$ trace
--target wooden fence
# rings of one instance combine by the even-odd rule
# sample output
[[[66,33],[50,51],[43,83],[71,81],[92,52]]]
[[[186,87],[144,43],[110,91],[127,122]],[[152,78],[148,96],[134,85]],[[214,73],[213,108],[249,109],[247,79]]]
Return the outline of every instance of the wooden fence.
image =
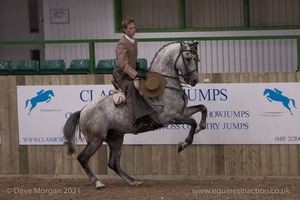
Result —
[[[299,145],[192,145],[179,154],[177,152],[177,145],[124,145],[122,151],[121,164],[125,171],[131,175],[171,177],[171,175],[179,175],[184,178],[202,176],[299,176],[300,172]],[[5,175],[9,174],[16,175],[22,174],[29,175],[78,175],[85,174],[78,162],[76,158],[77,154],[70,156],[66,155],[66,146],[36,145],[27,146],[23,145],[19,145],[17,107],[17,85],[70,85],[103,84],[110,83],[111,75],[42,75],[22,76],[0,76],[0,131],[2,143],[0,145],[0,174]],[[300,73],[245,73],[223,74],[199,74],[201,82],[205,79],[209,79],[211,83],[253,83],[276,82],[300,82]],[[91,169],[98,175],[113,175],[114,173],[107,166],[108,154],[108,150],[107,146],[103,146],[92,158],[90,162]],[[77,153],[85,147],[81,145],[76,147]]]

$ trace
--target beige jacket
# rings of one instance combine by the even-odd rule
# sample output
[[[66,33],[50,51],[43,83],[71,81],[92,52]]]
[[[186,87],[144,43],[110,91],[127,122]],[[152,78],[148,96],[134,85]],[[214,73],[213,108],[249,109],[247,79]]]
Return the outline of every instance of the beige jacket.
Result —
[[[136,78],[135,77],[137,74],[136,67],[138,51],[137,47],[137,43],[136,39],[132,44],[129,40],[128,41],[124,35],[119,41],[116,47],[116,51],[115,49],[116,55],[116,66],[119,67],[127,74],[132,78]]]

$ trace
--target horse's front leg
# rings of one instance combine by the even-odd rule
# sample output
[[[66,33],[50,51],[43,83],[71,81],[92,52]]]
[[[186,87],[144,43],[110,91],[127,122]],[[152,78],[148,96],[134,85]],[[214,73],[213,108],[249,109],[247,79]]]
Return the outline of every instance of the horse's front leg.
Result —
[[[46,102],[46,103],[50,102],[51,98],[52,97],[49,97]]]
[[[196,128],[195,133],[197,133],[201,131],[202,130],[206,129],[206,124],[207,112],[207,108],[203,105],[202,104],[197,106],[199,107],[202,117],[201,115],[201,119],[198,127]]]
[[[197,123],[194,119],[190,118],[189,118],[183,123],[185,124],[189,124],[191,128],[190,129],[188,137],[186,138],[184,142],[179,142],[178,147],[178,153],[179,153],[183,150],[188,146],[193,143],[194,136],[196,127],[197,127]]]
[[[197,133],[206,128],[207,109],[204,105],[201,104],[199,105],[188,107],[186,108],[183,114],[185,116],[189,117],[198,112],[201,112],[201,118],[200,122],[197,127],[195,131],[195,133]]]
[[[184,142],[180,142],[178,146],[178,153],[180,152],[188,146],[193,143],[194,135],[196,133],[200,132],[200,131],[205,129],[206,127],[207,108],[203,105],[196,105],[198,106],[187,107],[184,112],[182,116],[185,119],[182,119],[182,124],[189,124],[191,128],[188,136],[185,140]],[[199,125],[197,125],[197,122],[193,119],[189,117],[191,116],[200,111],[202,115],[201,118]]]

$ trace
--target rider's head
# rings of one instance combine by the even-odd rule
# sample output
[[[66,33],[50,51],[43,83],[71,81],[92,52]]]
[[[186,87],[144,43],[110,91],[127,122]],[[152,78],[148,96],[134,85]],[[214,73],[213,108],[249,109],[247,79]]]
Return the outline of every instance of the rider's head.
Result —
[[[127,18],[124,19],[121,24],[123,33],[127,35],[127,36],[131,38],[135,35],[136,29],[135,23],[133,19],[127,17]]]

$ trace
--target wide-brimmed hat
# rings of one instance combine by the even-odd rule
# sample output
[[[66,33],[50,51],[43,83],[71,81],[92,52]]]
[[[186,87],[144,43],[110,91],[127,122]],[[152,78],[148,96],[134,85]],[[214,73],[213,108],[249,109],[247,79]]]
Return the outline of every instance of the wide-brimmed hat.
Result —
[[[143,95],[149,97],[156,97],[160,95],[164,90],[166,86],[166,83],[164,78],[160,73],[154,72],[147,72],[146,75],[147,75],[147,79],[145,80],[140,80],[139,87],[139,89],[142,94]]]

